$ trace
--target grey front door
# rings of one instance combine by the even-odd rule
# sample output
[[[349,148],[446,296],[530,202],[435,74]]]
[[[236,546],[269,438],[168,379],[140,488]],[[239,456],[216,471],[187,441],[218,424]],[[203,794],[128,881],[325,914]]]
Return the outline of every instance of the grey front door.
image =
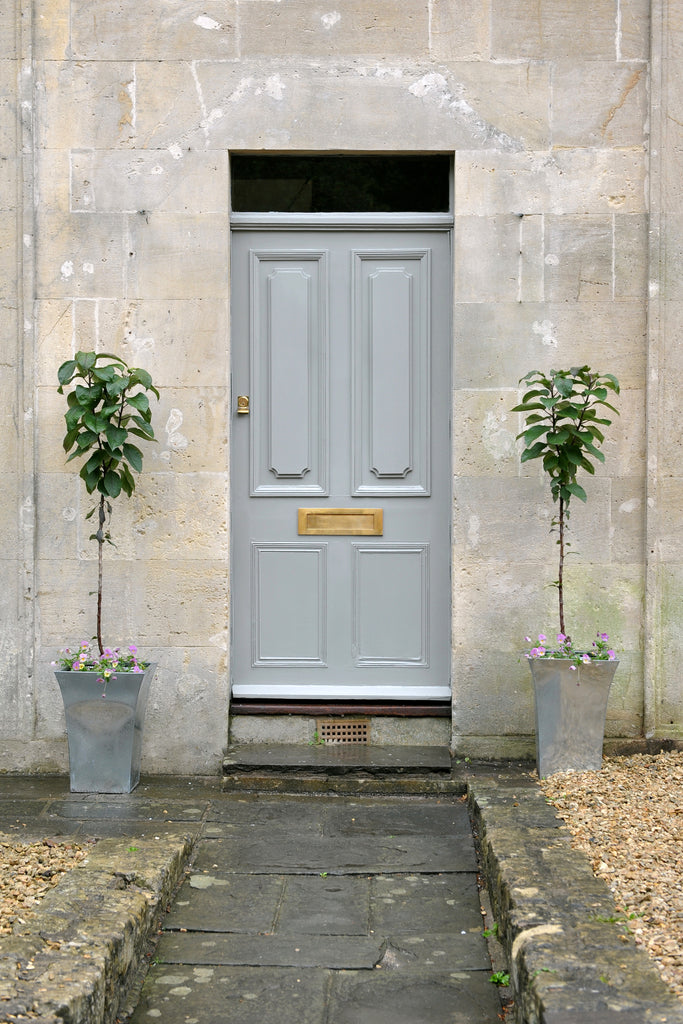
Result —
[[[287,699],[366,699],[431,700],[450,697],[450,335],[451,263],[449,231],[433,229],[235,230],[232,251],[233,442],[232,449],[232,690],[236,696]]]

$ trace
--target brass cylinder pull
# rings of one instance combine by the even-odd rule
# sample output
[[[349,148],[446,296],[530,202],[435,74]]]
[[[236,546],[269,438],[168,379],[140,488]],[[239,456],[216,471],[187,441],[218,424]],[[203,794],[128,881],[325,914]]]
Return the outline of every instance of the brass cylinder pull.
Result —
[[[249,404],[249,396],[245,395],[239,395],[237,398],[237,414],[249,414],[250,409]]]

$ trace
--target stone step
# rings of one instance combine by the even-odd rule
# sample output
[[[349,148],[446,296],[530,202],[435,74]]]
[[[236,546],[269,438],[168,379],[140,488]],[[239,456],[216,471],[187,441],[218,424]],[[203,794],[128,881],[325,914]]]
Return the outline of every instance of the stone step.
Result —
[[[375,746],[358,743],[343,744],[241,744],[231,746],[223,763],[223,790],[252,792],[312,792],[410,794],[432,794],[465,792],[465,778],[454,776],[450,753],[445,746]]]

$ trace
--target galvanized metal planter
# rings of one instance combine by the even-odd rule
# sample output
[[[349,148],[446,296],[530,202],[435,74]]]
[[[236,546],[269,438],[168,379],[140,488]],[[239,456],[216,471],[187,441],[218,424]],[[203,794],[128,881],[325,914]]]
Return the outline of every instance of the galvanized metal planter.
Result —
[[[139,783],[143,724],[151,681],[157,666],[153,662],[143,673],[119,672],[104,687],[99,672],[56,671],[55,675],[59,684],[65,708],[70,769],[70,788],[72,792],[111,793],[129,793]]]
[[[567,659],[529,658],[534,688],[536,729],[537,768],[540,778],[555,772],[573,770],[578,771],[599,770],[602,765],[602,752],[608,695],[619,661],[596,661],[578,666],[572,671],[572,662]]]

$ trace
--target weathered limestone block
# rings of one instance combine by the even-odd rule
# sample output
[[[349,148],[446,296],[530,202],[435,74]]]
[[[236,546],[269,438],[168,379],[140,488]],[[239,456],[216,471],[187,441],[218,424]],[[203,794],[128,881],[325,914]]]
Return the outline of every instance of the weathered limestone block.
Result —
[[[181,4],[168,0],[149,0],[143,5],[133,0],[74,0],[71,5],[71,52],[74,59],[101,60],[175,60],[228,59],[237,56],[237,5],[235,0],[190,0]]]
[[[623,388],[643,388],[645,379],[645,312],[641,302],[610,302],[607,320],[605,303],[568,303],[457,303],[455,309],[455,330],[460,358],[456,352],[454,371],[455,387],[518,388],[518,380],[534,368],[549,370],[577,364],[588,364],[604,372],[616,372]],[[615,341],[619,338],[618,367],[615,362]],[[515,392],[509,405],[518,404]]]
[[[2,172],[4,178],[9,180],[9,173],[12,168],[16,174],[17,163],[19,159],[18,138],[18,118],[16,90],[17,80],[17,61],[0,58],[0,154],[2,158],[0,164],[7,165]],[[12,209],[17,199],[16,188],[9,193],[5,193],[0,200],[0,209]]]
[[[515,436],[518,432],[516,415],[508,411],[516,402],[516,393],[511,391],[469,391],[461,390],[454,393],[453,421],[457,426],[454,436],[454,464],[457,475],[462,477],[491,475],[495,478],[517,478],[519,461]]]
[[[363,0],[338,0],[329,11],[310,4],[307,0],[288,0],[287,4],[274,0],[240,3],[240,55],[245,58],[260,56],[280,56],[283,52],[294,56],[347,55],[407,56],[414,57],[426,56],[429,48],[429,5],[427,0],[376,0],[370,6]]]
[[[36,291],[41,298],[114,296],[122,294],[124,269],[124,257],[121,234],[121,218],[110,214],[87,216],[72,214],[50,213],[39,210],[36,217],[38,244],[36,267]]]
[[[619,417],[606,411],[612,422],[611,426],[605,428],[605,442],[602,448],[606,459],[605,464],[596,468],[596,477],[610,476],[617,478],[640,476],[645,465],[646,453],[645,412],[645,390],[622,388],[619,395],[613,397],[613,404],[619,411]],[[619,370],[618,362],[613,359],[611,369],[608,363],[594,364],[603,372],[614,372]]]
[[[591,7],[590,17],[586,17],[585,7],[570,0],[491,0],[492,37],[491,56],[496,60],[523,58],[547,59],[574,55],[577,60],[606,59],[615,60],[618,30],[613,0],[595,0]]]
[[[435,59],[448,61],[455,60],[487,60],[490,50],[490,0],[471,0],[465,3],[454,3],[450,0],[432,0],[430,28],[430,52]]]
[[[658,555],[664,562],[672,564],[683,564],[683,516],[680,512],[683,508],[683,472],[679,458],[677,476],[665,476],[659,480],[657,490],[658,521],[659,525]]]
[[[104,633],[111,638],[110,645],[134,642],[142,650],[185,644],[195,647],[211,646],[212,637],[224,632],[227,619],[227,600],[228,582],[225,562],[206,560],[129,561],[113,558],[107,550],[106,555],[103,606]],[[91,594],[97,583],[96,551],[93,543],[88,551],[89,558],[47,561],[41,563],[39,582],[42,610],[42,645],[51,652],[48,661],[52,659],[54,649],[92,637],[95,625],[96,599]]]
[[[130,244],[126,271],[127,295],[139,298],[193,299],[204,297],[215,298],[228,295],[229,227],[227,217],[214,214],[148,214],[142,211],[128,216],[128,240]]]
[[[299,62],[293,71],[291,61],[274,57],[267,64],[251,59],[229,64],[209,61],[193,67],[183,64],[143,64],[136,67],[136,130],[146,146],[180,152],[184,149],[264,148],[305,149],[336,148],[397,149],[469,149],[499,147],[513,151],[548,144],[547,103],[547,73],[533,68],[501,67],[462,62],[449,68],[388,58],[380,62]],[[492,81],[498,82],[503,101],[495,102]]]
[[[647,253],[648,219],[646,214],[630,216],[616,215],[614,221],[615,238],[614,285],[615,297],[637,300],[642,304],[648,289],[647,275],[648,269]]]
[[[117,151],[75,150],[71,153],[71,209],[85,212],[136,211],[190,214],[195,217],[208,213],[227,213],[229,198],[228,187],[228,153],[224,152],[170,154],[169,150],[153,151]]]
[[[165,469],[169,472],[196,472],[224,473],[228,464],[227,442],[228,392],[226,386],[212,388],[167,388],[162,392],[156,415],[158,427],[155,431],[159,444],[151,447],[148,469]]]
[[[229,680],[226,652],[228,640],[227,617],[209,644],[196,645],[191,637],[185,647],[164,646],[162,663],[157,671],[148,706],[142,754],[142,772],[153,770],[158,773],[216,775],[227,747],[228,729]],[[190,710],[192,726],[188,729]]]
[[[4,57],[10,58],[17,56],[17,48],[18,44],[16,30],[17,9],[18,7],[16,0],[9,0],[9,2],[5,3],[0,11],[0,54]]]
[[[33,725],[32,681],[25,678],[21,672],[23,635],[20,621],[17,615],[17,609],[21,604],[23,593],[22,565],[15,547],[0,563],[0,576],[2,583],[0,590],[0,620],[3,624],[0,640],[0,673],[4,681],[2,703],[2,737],[26,736]],[[16,535],[16,526],[13,522],[6,523],[0,520],[0,528],[10,544]],[[12,496],[16,491],[17,482],[13,474],[8,474],[8,497]],[[13,502],[11,507],[16,518],[16,510]]]
[[[152,398],[156,442],[145,447],[145,471],[158,470],[174,473],[181,472],[195,473],[199,472],[222,473],[227,470],[227,395],[225,387],[207,388],[186,387],[178,389],[164,388],[159,402]],[[64,398],[56,394],[56,388],[41,388],[38,393],[38,473],[51,472],[74,473],[74,466],[65,466],[61,442],[63,435]]]
[[[468,114],[476,131],[475,137],[489,142],[487,149],[502,149],[512,151],[546,149],[551,145],[551,135],[549,119],[550,69],[546,64],[529,62],[506,64],[461,61],[447,63],[449,99],[454,108]]]
[[[81,344],[74,332],[74,302],[69,298],[37,300],[35,304],[36,358],[36,387],[56,387],[58,367],[66,360],[71,358],[75,350],[95,348],[94,344]],[[83,300],[83,304],[92,310],[96,304],[94,300]]]
[[[103,61],[72,62],[46,61],[36,63],[36,144],[39,149],[111,149],[133,145],[136,138],[137,98],[137,73],[134,63]]]
[[[34,53],[37,60],[65,60],[69,55],[70,17],[70,0],[42,0],[36,7],[33,22],[34,44]]]
[[[605,300],[613,297],[614,282],[613,251],[613,224],[611,216],[549,216],[545,222],[546,266],[545,297],[551,301],[568,301]]]
[[[547,480],[538,471],[534,477],[505,482],[485,477],[466,478],[456,477],[454,484],[454,545],[460,562],[507,564],[511,557],[523,555],[526,560],[543,565],[552,564],[556,557],[556,531],[551,532],[552,519],[557,515],[557,506],[553,505]],[[609,480],[591,480],[590,485],[590,514],[584,511],[584,505],[577,501],[572,511],[568,540],[571,545],[572,564],[589,563],[608,554],[611,519],[611,484]]]
[[[667,212],[665,220],[665,229],[662,241],[662,257],[660,286],[662,300],[679,302],[683,301],[683,213],[676,210]]]
[[[644,476],[635,476],[612,479],[611,492],[612,504],[610,545],[612,561],[636,564],[641,563],[645,546],[645,519],[644,512],[646,505]]]
[[[112,530],[116,532],[117,554],[144,561],[168,558],[176,560],[216,560],[226,563],[229,556],[227,473],[185,473],[143,472],[135,493],[129,501],[124,501],[116,511],[116,524],[112,523]],[[82,510],[88,509],[87,500]]]
[[[647,164],[644,152],[638,149],[620,150],[603,149],[548,151],[514,153],[499,152],[458,151],[455,157],[455,215],[490,216],[512,212],[530,214],[551,213],[556,215],[581,214],[644,214],[646,206],[646,188]],[[646,241],[644,237],[635,255],[643,261]]]
[[[648,78],[646,62],[616,66],[613,59],[601,61],[560,60],[554,64],[553,85],[552,129],[553,145],[557,147],[604,147],[613,146],[642,148],[649,116]]]
[[[681,725],[683,718],[683,694],[681,688],[681,660],[683,656],[683,563],[659,564],[656,573],[656,592],[658,633],[654,638],[657,672],[654,682],[654,710],[656,735],[680,737],[683,733]]]
[[[543,297],[543,225],[540,217],[525,217],[513,214],[492,217],[462,216],[456,218],[454,237],[457,256],[455,271],[455,297],[457,302],[484,302],[541,301]]]
[[[76,337],[93,338],[96,333],[131,365],[143,367],[149,371],[157,387],[210,387],[229,380],[229,304],[227,298],[168,299],[102,300],[95,307],[86,303],[76,303]]]

